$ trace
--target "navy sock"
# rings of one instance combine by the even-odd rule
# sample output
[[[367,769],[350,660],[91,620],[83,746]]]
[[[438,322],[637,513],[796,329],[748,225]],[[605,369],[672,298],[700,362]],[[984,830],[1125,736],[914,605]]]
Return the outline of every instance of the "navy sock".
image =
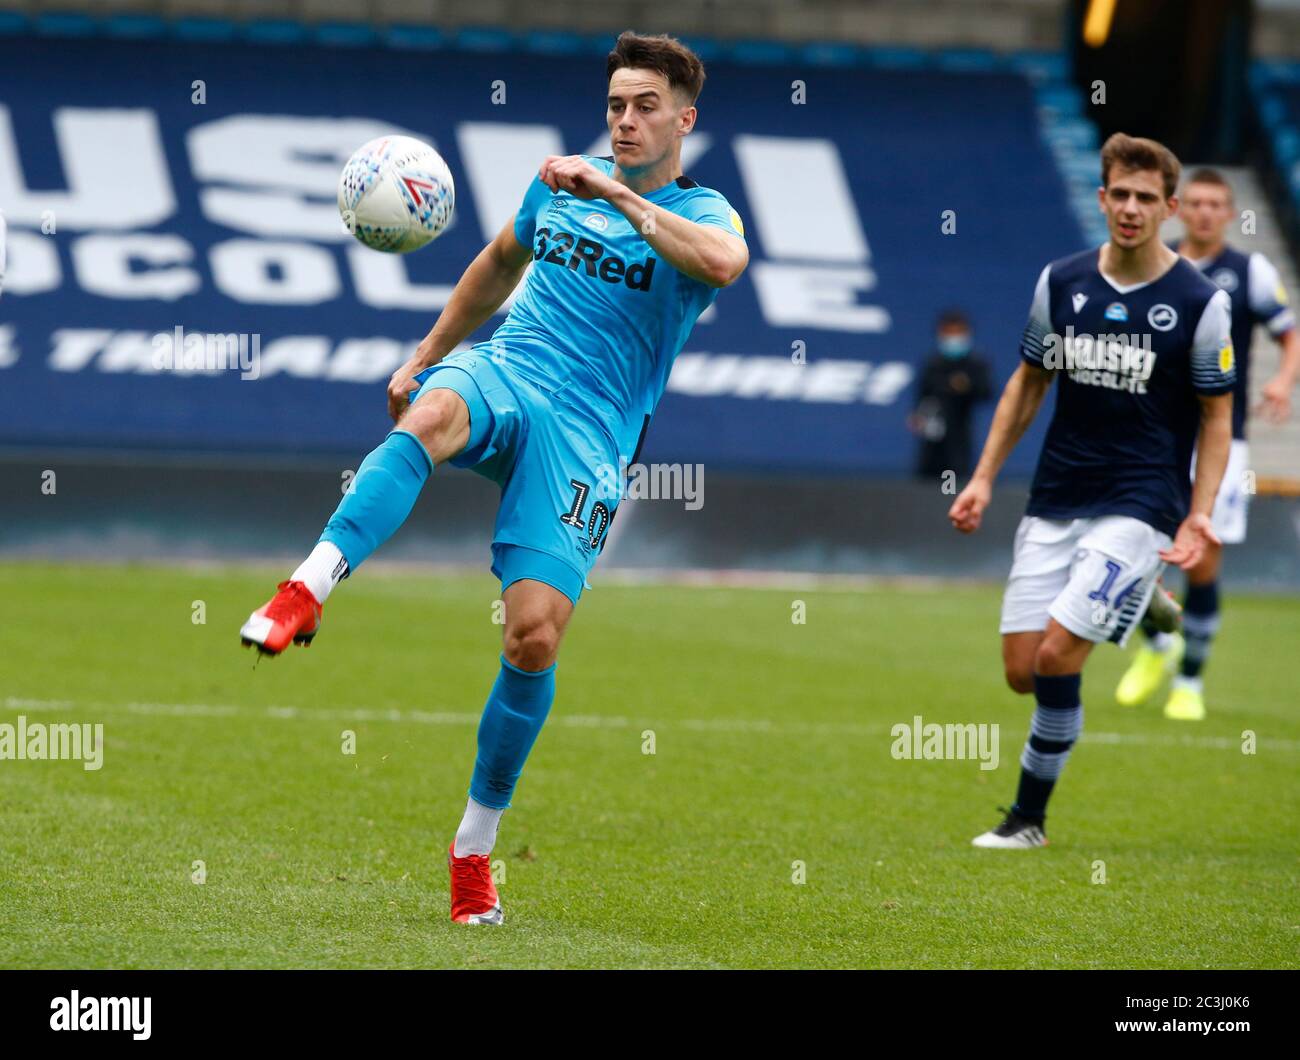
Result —
[[[1180,671],[1183,677],[1194,678],[1199,677],[1208,657],[1213,639],[1219,627],[1219,593],[1217,580],[1203,585],[1189,585],[1184,605],[1183,628],[1185,648]]]
[[[1044,819],[1048,800],[1082,727],[1083,711],[1080,698],[1081,674],[1045,676],[1035,673],[1033,678],[1036,703],[1029,736],[1021,756],[1021,772],[1016,801],[1011,809],[1021,817],[1040,822]]]

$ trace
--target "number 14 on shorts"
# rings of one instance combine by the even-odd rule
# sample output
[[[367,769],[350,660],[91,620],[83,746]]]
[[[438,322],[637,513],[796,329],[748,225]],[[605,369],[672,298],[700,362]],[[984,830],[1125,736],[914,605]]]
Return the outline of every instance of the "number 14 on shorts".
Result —
[[[1104,624],[1109,610],[1120,610],[1126,599],[1142,585],[1142,576],[1132,579],[1111,601],[1110,594],[1123,571],[1122,565],[1108,558],[1105,562],[1106,572],[1100,585],[1088,594],[1089,599],[1095,601],[1094,612],[1094,620],[1099,624]]]

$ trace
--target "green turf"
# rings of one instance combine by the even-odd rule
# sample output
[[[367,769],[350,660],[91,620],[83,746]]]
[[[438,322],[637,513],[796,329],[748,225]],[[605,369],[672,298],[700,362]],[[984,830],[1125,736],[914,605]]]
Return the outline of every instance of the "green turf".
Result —
[[[1047,851],[986,853],[968,845],[1012,798],[1030,704],[1003,688],[998,653],[996,588],[758,591],[602,584],[584,599],[563,651],[557,700],[499,837],[507,924],[496,931],[449,924],[444,851],[463,809],[479,709],[496,670],[500,630],[492,621],[496,585],[486,577],[430,577],[366,571],[338,591],[315,646],[256,666],[235,631],[281,572],[0,564],[0,720],[103,722],[104,768],[89,773],[73,762],[0,761],[0,965],[85,967],[521,967],[1296,967],[1300,950],[1300,726],[1295,665],[1300,601],[1230,595],[1208,678],[1210,718],[1199,724],[1165,722],[1157,707],[1124,712],[1109,700],[1124,659],[1113,647],[1098,651],[1084,677],[1088,735],[1076,750],[1053,803]],[[1001,767],[983,773],[973,761],[895,761],[889,728],[917,714],[933,722],[1000,722]],[[1258,733],[1258,754],[1240,753],[1244,729]],[[356,755],[341,753],[343,730],[356,731]],[[806,602],[806,624],[791,622],[793,600]],[[192,862],[202,859],[207,882],[192,883]],[[643,731],[653,730],[657,753],[643,754]],[[206,623],[191,621],[194,601],[205,602]]]

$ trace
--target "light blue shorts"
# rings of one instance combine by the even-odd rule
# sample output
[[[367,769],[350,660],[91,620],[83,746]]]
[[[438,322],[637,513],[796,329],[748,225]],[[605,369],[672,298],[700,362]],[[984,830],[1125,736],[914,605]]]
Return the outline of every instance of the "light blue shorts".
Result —
[[[489,353],[471,350],[451,355],[417,375],[418,391],[412,391],[412,403],[433,389],[450,389],[460,395],[469,409],[470,437],[464,450],[449,461],[454,466],[471,469],[497,483],[502,491],[492,541],[492,572],[501,579],[503,591],[518,579],[536,579],[561,591],[576,604],[600,552],[619,501],[621,478],[617,449],[612,439],[591,419],[495,362]]]

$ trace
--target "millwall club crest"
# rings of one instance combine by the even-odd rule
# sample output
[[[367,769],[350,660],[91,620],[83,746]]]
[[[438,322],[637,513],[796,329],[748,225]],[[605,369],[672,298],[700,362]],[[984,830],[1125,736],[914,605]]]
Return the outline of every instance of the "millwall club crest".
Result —
[[[1151,307],[1147,315],[1149,325],[1162,333],[1170,331],[1177,325],[1178,317],[1176,311],[1168,304],[1161,303]]]
[[[1238,286],[1238,277],[1234,271],[1226,267],[1215,270],[1211,275],[1212,281],[1220,288],[1230,293],[1234,292]]]
[[[1126,322],[1129,318],[1126,306],[1120,302],[1116,302],[1109,304],[1104,312],[1105,319],[1113,321]]]

